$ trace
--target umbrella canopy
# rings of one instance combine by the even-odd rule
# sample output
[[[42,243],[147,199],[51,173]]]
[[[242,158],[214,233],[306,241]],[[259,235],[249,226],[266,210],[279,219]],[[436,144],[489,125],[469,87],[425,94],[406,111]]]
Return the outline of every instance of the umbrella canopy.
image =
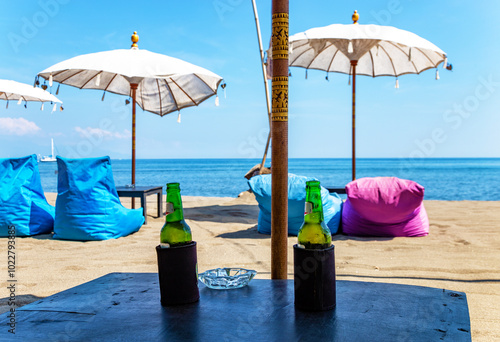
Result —
[[[352,160],[353,164],[352,180],[355,178],[355,75],[378,76],[392,76],[396,77],[407,74],[418,74],[426,70],[437,67],[443,62],[443,67],[447,67],[446,54],[434,44],[411,32],[387,26],[356,24],[359,17],[356,11],[353,16],[354,24],[347,25],[335,24],[323,27],[313,28],[290,37],[290,45],[289,66],[348,74],[353,76],[353,107],[352,112],[353,122],[352,126],[353,132],[352,144],[353,152]],[[435,78],[439,78],[437,70]],[[399,83],[396,79],[396,88]]]
[[[10,80],[0,80],[0,99],[8,101],[12,100],[23,101],[49,102],[58,103],[63,103],[58,98],[46,91],[40,88],[34,87],[30,85]]]
[[[138,105],[145,110],[162,116],[187,107],[198,105],[208,98],[216,94],[218,86],[222,78],[208,70],[176,58],[136,48],[130,49],[121,49],[81,55],[56,64],[42,71],[38,75],[46,79],[83,89],[98,89],[121,95],[131,96],[131,84],[137,84],[137,91],[136,100]]]
[[[208,70],[173,57],[138,49],[137,44],[139,38],[136,32],[133,33],[131,49],[121,49],[81,55],[56,64],[41,72],[37,75],[47,80],[51,86],[53,81],[83,89],[98,89],[118,94],[132,97],[132,185],[135,185],[135,106],[136,102],[143,110],[162,116],[186,107],[195,106],[217,93],[218,86],[223,78]]]
[[[290,59],[290,66],[349,74],[352,73],[351,61],[357,61],[356,74],[375,77],[380,76],[399,76],[407,74],[418,74],[430,68],[435,68],[446,59],[446,54],[434,44],[411,32],[388,26],[349,24],[351,25],[334,24],[324,27],[315,28],[290,36],[290,43],[292,51]]]

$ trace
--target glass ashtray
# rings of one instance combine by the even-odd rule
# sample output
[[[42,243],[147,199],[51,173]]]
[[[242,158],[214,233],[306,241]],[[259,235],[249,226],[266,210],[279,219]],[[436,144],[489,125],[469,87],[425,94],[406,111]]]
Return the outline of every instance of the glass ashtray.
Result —
[[[242,268],[219,268],[215,269],[211,269],[199,274],[198,278],[203,284],[212,289],[234,289],[243,287],[247,285],[254,277],[258,273],[254,270],[250,270]]]

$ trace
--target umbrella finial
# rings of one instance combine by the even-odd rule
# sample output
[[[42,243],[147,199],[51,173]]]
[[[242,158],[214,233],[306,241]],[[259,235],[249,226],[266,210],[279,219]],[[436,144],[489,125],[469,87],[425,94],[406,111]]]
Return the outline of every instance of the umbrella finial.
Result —
[[[132,36],[131,35],[131,40],[133,44],[132,43],[131,48],[138,48],[137,42],[139,41],[139,36],[138,36],[136,31],[135,30]]]
[[[357,22],[359,19],[359,15],[357,11],[358,10],[355,10],[353,15],[352,16],[353,24],[357,24]]]

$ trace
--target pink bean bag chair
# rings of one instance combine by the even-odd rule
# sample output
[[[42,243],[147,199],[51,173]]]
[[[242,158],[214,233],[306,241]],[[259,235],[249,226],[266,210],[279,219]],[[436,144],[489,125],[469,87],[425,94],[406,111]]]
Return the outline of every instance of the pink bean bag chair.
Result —
[[[374,178],[363,178],[353,181],[346,185],[347,200],[344,204],[342,214],[342,231],[348,235],[385,237],[401,237],[424,236],[428,235],[429,229],[429,223],[427,214],[423,205],[424,187],[413,181],[390,177],[378,177]]]

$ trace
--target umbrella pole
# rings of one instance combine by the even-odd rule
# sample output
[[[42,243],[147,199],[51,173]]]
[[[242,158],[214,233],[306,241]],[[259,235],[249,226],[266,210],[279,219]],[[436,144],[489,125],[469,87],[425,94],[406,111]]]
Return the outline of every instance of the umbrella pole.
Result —
[[[289,26],[289,0],[272,0],[272,56],[273,62],[272,95],[272,189],[271,207],[272,211],[271,220],[271,279],[287,279],[288,219],[288,50],[289,42],[288,38]]]
[[[352,180],[354,181],[356,178],[356,161],[355,140],[355,109],[356,99],[355,95],[356,91],[356,71],[357,61],[351,61],[352,71],[353,69],[352,80]]]
[[[138,85],[139,84],[131,84],[130,87],[131,87],[132,103],[132,174],[131,183],[134,188],[135,186],[135,175],[136,153],[136,92]],[[131,208],[134,209],[135,207],[135,198],[132,197],[131,202]]]
[[[262,174],[264,170],[267,154],[271,138],[271,121],[270,123],[270,132],[269,132],[267,140],[264,154],[262,160],[261,165],[259,170],[259,174]]]
[[[259,174],[262,174],[264,167],[266,159],[271,137],[271,108],[269,92],[267,78],[268,77],[264,60],[263,46],[262,43],[258,13],[256,5],[255,0],[252,0],[252,3],[256,28],[260,54],[262,70],[263,77],[266,97],[266,101],[269,124],[270,131],[269,132],[265,149],[260,168]]]

